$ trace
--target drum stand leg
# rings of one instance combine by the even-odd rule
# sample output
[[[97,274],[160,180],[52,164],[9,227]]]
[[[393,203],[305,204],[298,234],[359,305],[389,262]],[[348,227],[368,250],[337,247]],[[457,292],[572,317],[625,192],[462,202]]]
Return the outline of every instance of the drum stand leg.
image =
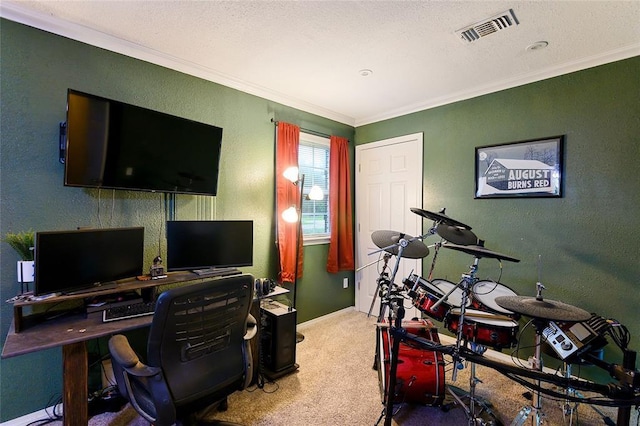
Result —
[[[393,408],[395,397],[397,378],[396,379],[400,343],[402,339],[401,335],[403,334],[402,324],[402,320],[404,316],[404,309],[401,303],[399,303],[394,310],[396,311],[395,326],[390,328],[390,338],[392,341],[392,347],[390,353],[390,367],[388,384],[388,388],[385,393],[385,402],[383,411],[384,419],[384,426],[392,426]]]
[[[399,241],[397,257],[390,279],[388,281],[388,286],[385,299],[381,300],[380,313],[378,319],[380,321],[384,318],[386,308],[389,308],[389,321],[390,331],[389,338],[391,339],[390,364],[389,378],[387,388],[384,397],[384,407],[378,422],[384,417],[384,426],[391,426],[392,422],[395,391],[397,380],[396,376],[398,363],[398,358],[400,343],[404,334],[402,327],[402,322],[405,313],[402,296],[394,294],[393,287],[399,264],[404,250],[408,245],[408,241],[403,238]],[[385,267],[389,257],[385,256]],[[387,278],[384,276],[381,274],[381,278]],[[393,325],[395,321],[395,328]]]
[[[469,425],[486,425],[501,426],[502,424],[492,411],[488,402],[481,398],[476,397],[475,393],[477,383],[482,383],[482,381],[476,377],[476,363],[470,363],[471,367],[469,383],[469,393],[459,388],[450,385],[446,387],[448,391],[454,399],[457,405],[461,405],[469,421]],[[468,399],[468,405],[464,403],[463,399]]]
[[[539,389],[541,385],[541,381],[537,379],[536,384],[538,388],[533,394],[532,405],[523,407],[511,424],[511,426],[521,426],[525,424],[529,415],[533,414],[532,423],[535,426],[542,424],[544,416],[541,409],[541,393]],[[534,324],[536,331],[535,355],[533,360],[534,368],[541,372],[542,370],[541,347],[541,334],[545,324],[540,319],[534,319]]]
[[[567,416],[569,422],[568,424],[569,426],[573,425],[573,417],[574,413],[577,409],[577,403],[572,404],[570,400],[566,399],[563,404],[562,409],[563,414],[566,423]],[[571,364],[565,362],[564,364],[565,378],[570,379],[571,377]],[[575,391],[572,387],[567,387],[566,392],[567,397],[575,396]]]
[[[563,415],[565,419],[565,425],[568,416],[568,424],[569,426],[573,425],[573,415],[577,410],[579,402],[571,403],[573,402],[567,399],[564,402],[562,406]],[[605,424],[610,425],[615,423],[612,419],[594,405],[589,405],[603,420]],[[567,386],[566,393],[567,397],[573,397],[584,398],[584,395],[577,390]],[[565,378],[570,379],[572,374],[571,369],[572,369],[571,364],[565,362],[564,364]]]
[[[469,389],[468,393],[458,388],[452,386],[448,386],[448,390],[457,403],[464,409],[469,421],[469,425],[502,425],[489,408],[488,404],[484,401],[479,400],[475,395],[476,385],[480,381],[476,376],[476,364],[471,362],[471,367]],[[476,280],[475,275],[478,268],[478,263],[479,259],[476,256],[468,274],[463,274],[462,279],[458,286],[462,289],[462,297],[456,343],[456,348],[453,358],[454,366],[452,379],[455,383],[457,376],[457,371],[462,365],[460,361],[460,347],[467,344],[467,339],[464,333],[464,320],[467,301],[469,300],[471,288]],[[472,349],[481,353],[487,349],[479,345],[472,344]],[[493,418],[487,421],[477,416],[483,412],[488,414]],[[464,404],[462,398],[467,398],[469,402],[468,406]],[[483,407],[477,414],[476,405]],[[449,295],[453,290],[444,296]]]

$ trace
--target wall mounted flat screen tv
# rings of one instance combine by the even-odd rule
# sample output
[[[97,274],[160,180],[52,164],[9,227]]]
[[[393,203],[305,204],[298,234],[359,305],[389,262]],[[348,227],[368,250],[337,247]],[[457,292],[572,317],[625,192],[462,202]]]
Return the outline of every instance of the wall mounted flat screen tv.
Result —
[[[137,276],[142,273],[144,253],[144,227],[139,227],[126,228],[88,229],[77,230],[37,232],[35,238],[35,295],[58,293],[68,294],[88,292],[114,286],[114,281]]]
[[[69,89],[67,96],[67,112],[65,149],[64,161],[65,165],[64,184],[68,186],[208,195],[217,195],[222,133],[222,128]]]
[[[168,271],[185,270],[203,270],[216,268],[250,266],[253,264],[253,221],[248,220],[226,221],[168,221],[166,229],[167,241],[167,256],[166,263]]]

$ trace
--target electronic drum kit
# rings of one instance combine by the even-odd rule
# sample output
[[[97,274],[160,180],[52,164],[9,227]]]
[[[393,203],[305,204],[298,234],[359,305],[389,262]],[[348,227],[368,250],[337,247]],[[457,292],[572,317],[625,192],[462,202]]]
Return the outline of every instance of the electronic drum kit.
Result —
[[[449,385],[448,390],[458,405],[464,408],[470,425],[501,425],[487,403],[475,395],[475,387],[479,381],[475,375],[476,362],[503,371],[496,363],[488,360],[483,355],[487,348],[502,350],[516,346],[519,330],[518,320],[522,316],[529,317],[536,330],[535,354],[532,361],[533,372],[519,370],[515,373],[534,378],[536,385],[531,406],[524,407],[511,425],[523,425],[529,415],[534,414],[533,423],[539,425],[542,421],[540,392],[542,380],[549,381],[542,373],[541,348],[543,333],[547,338],[549,325],[580,323],[591,319],[593,315],[580,308],[542,297],[543,284],[536,282],[537,293],[535,297],[520,296],[504,284],[488,280],[480,280],[476,277],[480,259],[494,259],[499,261],[520,262],[517,258],[491,250],[471,231],[471,227],[446,215],[443,208],[439,213],[416,208],[410,208],[412,212],[434,222],[426,234],[415,237],[404,233],[386,230],[374,231],[371,236],[373,243],[380,249],[369,254],[384,252],[384,263],[369,314],[373,308],[377,295],[381,298],[374,368],[378,370],[380,386],[384,407],[378,423],[385,417],[385,426],[390,426],[394,404],[403,402],[430,405],[441,405],[444,399],[445,387],[443,354],[450,355],[453,361],[453,374],[452,381],[456,381],[457,371],[463,367],[463,360],[469,361],[471,365],[468,393]],[[473,256],[474,262],[458,283],[432,277],[439,248],[457,251]],[[430,255],[429,247],[421,241],[435,234],[442,239],[435,245],[434,257],[427,279],[413,273],[402,281],[402,287],[394,283],[401,258],[420,259]],[[440,343],[437,330],[430,319],[440,322],[455,336],[455,344],[446,346]],[[412,305],[429,318],[404,320],[404,302],[411,298]],[[633,375],[632,392],[636,400],[639,386],[635,371],[623,369],[624,373]],[[386,268],[392,255],[398,257],[390,277]],[[573,379],[565,379],[573,386],[581,386]],[[607,391],[594,385],[588,389]]]

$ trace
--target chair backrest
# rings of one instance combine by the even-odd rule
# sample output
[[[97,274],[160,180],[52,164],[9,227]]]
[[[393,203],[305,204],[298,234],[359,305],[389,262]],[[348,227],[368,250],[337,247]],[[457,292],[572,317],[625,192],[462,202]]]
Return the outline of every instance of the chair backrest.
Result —
[[[203,398],[208,399],[213,395],[225,396],[243,386],[247,365],[244,337],[246,330],[246,322],[253,298],[253,277],[247,274],[218,278],[195,284],[173,288],[162,293],[158,298],[149,336],[147,351],[147,365],[161,368],[175,406],[186,405]]]

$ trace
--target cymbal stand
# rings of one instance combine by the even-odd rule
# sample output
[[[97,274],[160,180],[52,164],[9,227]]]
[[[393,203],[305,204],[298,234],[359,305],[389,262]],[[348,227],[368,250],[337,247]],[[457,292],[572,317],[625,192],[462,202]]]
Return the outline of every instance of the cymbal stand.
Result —
[[[442,243],[442,239],[434,245],[435,249],[434,256],[431,263],[430,270],[428,276],[429,282],[432,278],[432,275],[435,267],[438,251]],[[416,238],[422,239],[423,240],[437,233],[437,226],[442,222],[434,221],[430,229],[424,234]],[[415,283],[408,293],[410,297],[414,298],[417,294],[416,292],[419,285],[419,280],[416,279]]]
[[[392,341],[390,355],[390,368],[389,372],[388,385],[385,391],[384,400],[385,405],[383,411],[385,420],[383,426],[392,426],[393,407],[397,382],[397,375],[398,357],[400,348],[400,344],[406,331],[402,328],[402,321],[404,317],[404,307],[401,299],[400,303],[395,302],[394,309],[390,309],[389,320],[390,321],[389,336]],[[392,312],[395,313],[395,325],[391,327],[392,321]],[[391,299],[390,304],[394,303]]]
[[[383,262],[384,262],[382,270],[380,273],[380,275],[376,281],[377,285],[367,316],[368,317],[370,316],[376,301],[379,292],[381,288],[385,285],[390,286],[391,284],[388,273],[386,270],[388,266],[388,262],[391,257],[390,253],[385,252],[383,256]],[[378,319],[379,321],[382,319],[379,315]]]
[[[435,267],[437,255],[438,255],[438,251],[442,243],[442,238],[441,241],[437,242],[434,247],[435,247],[434,255],[431,264],[428,276],[429,282],[432,278],[432,275]],[[437,226],[443,221],[436,221],[434,220],[432,225],[430,229],[428,230],[427,234],[423,235],[422,238],[425,238],[429,236],[437,233]],[[444,207],[441,211],[441,213],[444,213]]]
[[[400,238],[398,243],[394,244],[371,253],[369,254],[373,254],[380,251],[385,251],[394,247],[398,245],[398,253],[396,256],[396,261],[393,269],[388,288],[387,293],[387,300],[391,300],[391,294],[402,255],[405,249],[409,244],[411,242],[417,239],[421,239],[422,235],[418,237],[414,237],[410,239]],[[378,319],[380,320],[385,317],[386,304],[381,303],[381,307],[380,314]],[[390,314],[390,320],[391,318],[391,312]]]
[[[434,249],[435,247],[434,254],[430,268],[427,278],[428,281],[431,281],[433,277],[433,273],[435,268],[436,261],[438,254],[440,248],[442,244],[442,241],[435,243],[434,247]]]
[[[532,405],[523,407],[510,426],[522,426],[526,421],[529,416],[533,413],[532,425],[538,426],[542,423],[544,415],[541,409],[541,394],[540,389],[541,385],[541,381],[539,378],[536,382],[537,388],[533,394]],[[535,350],[532,368],[542,373],[543,365],[541,355],[542,332],[548,323],[548,321],[541,318],[533,318],[532,322],[536,331],[535,346]],[[536,299],[542,301],[542,290],[545,288],[539,280],[536,284],[537,290]]]
[[[476,274],[478,269],[479,257],[474,257],[474,261],[468,273],[462,275],[460,282],[439,299],[430,309],[434,310],[454,292],[459,287],[462,291],[462,298],[456,340],[456,344],[453,355],[454,366],[452,376],[452,381],[456,382],[458,370],[462,368],[460,349],[462,346],[467,344],[468,340],[464,334],[464,321],[467,303],[469,300],[472,287],[477,281]],[[495,419],[486,402],[476,397],[476,385],[481,382],[476,376],[476,364],[472,361],[469,380],[469,393],[459,390],[454,392],[453,387],[449,386],[448,391],[460,406],[464,409],[469,421],[469,425],[474,425],[497,424],[492,421],[488,422],[478,416],[484,411]],[[471,342],[471,350],[476,353],[481,355],[486,351],[487,347]],[[469,402],[466,406],[461,398],[468,397]],[[483,408],[478,411],[478,406]]]
[[[456,289],[460,288],[462,291],[462,299],[460,309],[459,323],[457,332],[456,345],[456,349],[453,358],[457,368],[454,368],[453,373],[452,380],[456,382],[458,365],[460,361],[460,356],[459,354],[461,345],[465,343],[466,339],[464,336],[464,329],[463,325],[467,302],[469,301],[471,289],[477,280],[476,275],[479,259],[478,257],[474,257],[474,263],[470,266],[470,270],[467,274],[463,274],[461,280],[437,301],[431,306],[431,310],[435,311],[438,306],[446,300]]]
[[[394,296],[392,291],[395,278],[404,249],[407,247],[410,241],[401,238],[398,243],[399,248],[395,265],[393,270],[385,299],[381,301],[381,306],[379,320],[384,319],[385,310],[388,304],[390,306],[389,313],[389,337],[392,341],[391,350],[389,355],[390,359],[390,367],[388,385],[384,397],[384,405],[383,414],[385,419],[384,426],[391,426],[392,422],[394,397],[397,380],[397,371],[399,350],[402,337],[405,333],[402,327],[402,320],[404,317],[404,308],[402,299],[400,296],[400,303],[397,302],[398,295]]]
[[[568,398],[563,402],[562,409],[563,415],[566,419],[568,416],[569,426],[573,425],[573,419],[574,413],[577,409],[577,403],[572,403]],[[563,366],[564,368],[564,374],[565,378],[570,379],[572,374],[572,368],[571,364],[565,361]],[[577,391],[570,386],[566,388],[566,395],[569,397],[575,396]]]
[[[569,399],[566,399],[562,406],[563,415],[565,419],[568,417],[568,425],[570,426],[574,425],[573,421],[574,413],[577,411],[579,403],[570,401]],[[610,425],[614,424],[613,420],[602,411],[596,405],[590,405],[590,408],[598,414],[603,420],[605,424]],[[570,386],[566,387],[566,395],[569,397],[573,397],[584,398],[584,395],[579,391]],[[563,364],[564,370],[564,377],[567,379],[571,379],[572,375],[572,367],[571,363],[565,361]]]

